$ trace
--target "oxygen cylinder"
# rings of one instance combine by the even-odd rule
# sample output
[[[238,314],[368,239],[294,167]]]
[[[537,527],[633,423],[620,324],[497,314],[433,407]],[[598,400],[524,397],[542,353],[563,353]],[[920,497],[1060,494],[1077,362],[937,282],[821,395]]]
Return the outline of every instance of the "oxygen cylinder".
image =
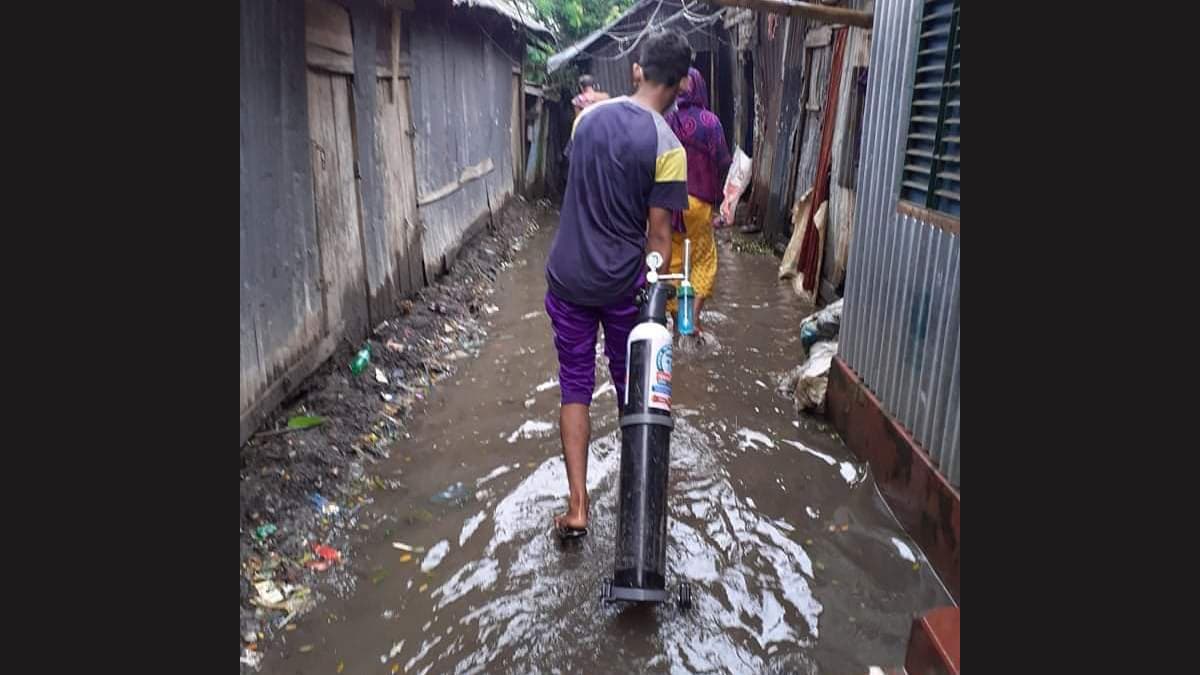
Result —
[[[673,425],[671,413],[672,336],[666,325],[666,303],[675,294],[672,286],[661,281],[652,284],[645,295],[639,315],[639,323],[631,332],[627,344],[625,397],[621,407],[622,440],[619,485],[618,524],[615,551],[615,573],[607,592],[610,599],[660,602],[668,599],[665,587],[667,529],[667,498],[670,436]]]

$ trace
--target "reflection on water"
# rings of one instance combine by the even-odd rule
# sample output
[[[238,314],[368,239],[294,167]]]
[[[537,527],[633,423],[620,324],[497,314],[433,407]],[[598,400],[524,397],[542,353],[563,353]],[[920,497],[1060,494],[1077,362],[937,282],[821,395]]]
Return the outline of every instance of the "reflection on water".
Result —
[[[683,578],[692,585],[692,610],[682,614],[672,605],[642,606],[600,603],[601,581],[612,573],[619,453],[615,398],[602,355],[598,363],[587,479],[592,502],[590,536],[564,547],[551,532],[551,518],[564,507],[567,488],[558,435],[558,383],[549,327],[539,311],[545,285],[539,263],[517,269],[493,333],[498,336],[460,376],[471,386],[446,387],[381,473],[399,473],[408,489],[380,496],[370,510],[379,520],[374,539],[351,549],[348,557],[363,579],[356,594],[327,600],[322,614],[305,620],[263,664],[266,673],[330,673],[344,661],[345,673],[763,672],[860,674],[872,664],[900,664],[913,614],[949,600],[924,558],[887,511],[869,473],[822,424],[799,418],[766,382],[793,365],[798,348],[797,325],[808,310],[774,280],[774,266],[722,248],[722,274],[739,283],[722,285],[703,316],[707,329],[720,334],[720,347],[681,354],[677,361],[675,429],[672,435],[667,558],[669,587]],[[474,489],[473,498],[430,504],[431,495],[459,482]],[[392,544],[398,538],[430,549],[403,561]],[[529,252],[543,256],[553,228]]]
[[[496,504],[491,514],[492,534],[480,557],[464,564],[431,593],[442,631],[416,643],[405,670],[474,673],[538,663],[566,672],[601,659],[626,672],[666,669],[682,672],[702,672],[736,667],[758,670],[810,645],[819,635],[822,606],[812,592],[813,563],[788,521],[763,517],[733,485],[720,457],[719,434],[697,428],[681,415],[672,438],[672,491],[669,526],[669,580],[688,579],[693,585],[693,610],[682,615],[673,606],[645,607],[600,604],[598,583],[611,572],[619,446],[616,430],[592,442],[587,481],[594,505],[591,534],[581,546],[565,548],[548,533],[547,522],[562,504],[564,467],[560,457],[548,458]],[[469,518],[463,532],[473,531],[489,514],[481,513]],[[769,436],[753,432],[768,447],[775,447]]]

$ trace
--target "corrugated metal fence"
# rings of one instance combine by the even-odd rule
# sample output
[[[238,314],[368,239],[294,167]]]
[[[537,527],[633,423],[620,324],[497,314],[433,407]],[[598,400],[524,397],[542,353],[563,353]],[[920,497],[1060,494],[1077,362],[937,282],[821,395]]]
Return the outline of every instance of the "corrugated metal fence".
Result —
[[[764,235],[771,243],[782,238],[790,211],[789,179],[793,175],[795,135],[799,120],[797,109],[805,83],[803,42],[809,23],[801,18],[791,18],[770,14],[761,14],[757,16],[759,24],[759,49],[755,56],[755,77],[756,99],[762,103],[764,115],[757,116],[759,137],[754,144],[756,151],[753,166],[751,202],[754,212],[760,214]]]
[[[960,332],[959,237],[897,210],[899,178],[904,148],[920,0],[901,0],[876,4],[874,34],[863,128],[862,160],[857,180],[858,204],[848,270],[840,354],[896,418],[913,434],[956,488],[960,483],[960,405],[959,364]]]

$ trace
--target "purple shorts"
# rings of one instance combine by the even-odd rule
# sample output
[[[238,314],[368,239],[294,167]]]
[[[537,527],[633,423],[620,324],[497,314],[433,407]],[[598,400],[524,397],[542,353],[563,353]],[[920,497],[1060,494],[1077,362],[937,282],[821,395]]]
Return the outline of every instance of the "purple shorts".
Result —
[[[610,374],[620,402],[624,399],[626,345],[629,334],[637,322],[638,309],[632,296],[627,300],[602,307],[590,307],[576,304],[558,297],[548,290],[545,299],[545,307],[552,324],[559,363],[559,378],[562,404],[580,403],[590,405],[595,386],[595,349],[598,325],[604,328],[604,351],[608,358]]]

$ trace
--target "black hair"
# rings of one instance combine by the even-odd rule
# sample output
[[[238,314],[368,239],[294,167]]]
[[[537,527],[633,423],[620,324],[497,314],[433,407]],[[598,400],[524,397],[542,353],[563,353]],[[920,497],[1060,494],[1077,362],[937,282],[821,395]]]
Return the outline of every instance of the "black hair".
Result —
[[[642,43],[639,61],[645,79],[660,84],[671,86],[676,84],[686,76],[692,61],[692,50],[684,34],[676,29],[666,29],[653,34]]]
[[[578,86],[580,91],[582,91],[589,87],[595,87],[595,81],[593,77],[589,74],[585,74],[580,77],[578,81]]]

